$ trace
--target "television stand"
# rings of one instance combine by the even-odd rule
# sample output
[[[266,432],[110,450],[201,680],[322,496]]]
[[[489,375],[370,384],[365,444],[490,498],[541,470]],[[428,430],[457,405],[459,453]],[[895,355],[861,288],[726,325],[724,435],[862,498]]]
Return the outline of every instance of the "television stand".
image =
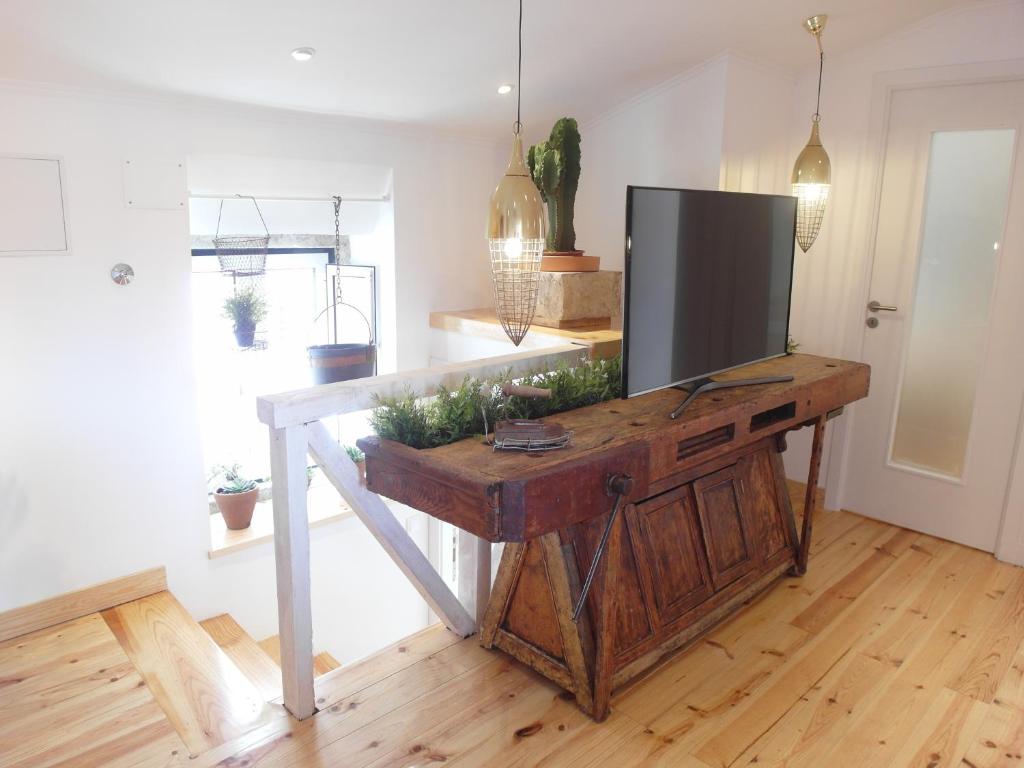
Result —
[[[781,376],[774,376],[735,380],[717,381],[711,378],[703,378],[695,380],[686,385],[678,387],[689,393],[681,404],[669,414],[671,419],[676,419],[689,404],[701,393],[723,389],[766,384],[791,382],[795,379],[791,374]]]

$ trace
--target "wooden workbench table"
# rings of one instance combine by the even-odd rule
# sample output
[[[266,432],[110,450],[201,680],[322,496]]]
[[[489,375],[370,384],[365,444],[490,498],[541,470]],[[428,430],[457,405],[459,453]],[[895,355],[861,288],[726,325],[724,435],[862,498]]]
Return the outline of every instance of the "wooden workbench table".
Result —
[[[677,421],[667,416],[683,397],[677,390],[664,390],[628,400],[616,400],[550,417],[575,432],[567,449],[541,454],[495,452],[475,438],[424,451],[374,437],[358,441],[366,456],[368,489],[426,512],[492,542],[507,542],[480,633],[484,647],[499,647],[575,694],[580,707],[600,721],[606,716],[611,691],[711,628],[784,573],[805,571],[811,516],[805,506],[803,535],[798,537],[781,462],[785,432],[808,425],[816,427],[807,494],[813,500],[826,419],[868,392],[869,368],[862,364],[803,355],[790,355],[722,374],[719,379],[793,375],[793,382],[716,391],[699,397]],[[632,481],[623,513],[614,520],[594,583],[578,622],[571,615],[614,504],[607,482],[612,475],[627,475]]]

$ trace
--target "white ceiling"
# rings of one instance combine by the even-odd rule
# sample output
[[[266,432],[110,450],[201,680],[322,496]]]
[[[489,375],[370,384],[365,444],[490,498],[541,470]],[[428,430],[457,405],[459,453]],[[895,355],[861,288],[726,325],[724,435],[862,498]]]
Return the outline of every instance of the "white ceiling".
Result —
[[[509,126],[514,118],[514,96],[497,96],[497,85],[515,80],[516,0],[0,0],[0,77],[77,86],[192,94],[254,104],[430,124],[462,132],[487,135]],[[801,20],[814,13],[827,12],[826,54],[843,52],[939,11],[971,3],[964,0],[539,0],[525,0],[523,122],[547,124],[566,113],[584,120],[726,49],[792,72],[816,63],[813,41],[801,28]],[[299,65],[288,54],[297,46],[313,46],[319,52],[313,61]]]

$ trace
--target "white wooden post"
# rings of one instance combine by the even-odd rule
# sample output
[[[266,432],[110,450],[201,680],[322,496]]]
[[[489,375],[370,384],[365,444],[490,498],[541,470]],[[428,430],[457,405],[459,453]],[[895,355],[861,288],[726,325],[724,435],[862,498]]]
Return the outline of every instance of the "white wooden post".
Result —
[[[464,638],[476,630],[475,622],[448,587],[413,540],[378,495],[361,485],[357,467],[330,435],[322,422],[317,421],[306,425],[309,449],[321,470],[433,610],[449,629]]]
[[[469,613],[475,616],[478,627],[482,623],[489,599],[491,586],[491,542],[459,529],[458,536],[458,572],[457,577],[458,597]]]
[[[286,708],[299,720],[310,717],[315,711],[309,552],[310,545],[307,506],[307,428],[302,425],[270,430],[273,518],[283,697]]]

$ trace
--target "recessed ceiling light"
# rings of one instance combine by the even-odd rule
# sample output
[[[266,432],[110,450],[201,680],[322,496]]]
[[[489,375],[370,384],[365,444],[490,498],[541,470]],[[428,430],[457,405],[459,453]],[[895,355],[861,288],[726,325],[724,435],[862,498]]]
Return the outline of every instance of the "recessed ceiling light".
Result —
[[[506,95],[510,93],[515,89],[513,84],[506,83],[498,86],[497,93],[500,95]]]
[[[314,48],[310,47],[300,47],[291,51],[291,55],[294,60],[301,62],[305,62],[311,60],[314,56],[316,52]]]

